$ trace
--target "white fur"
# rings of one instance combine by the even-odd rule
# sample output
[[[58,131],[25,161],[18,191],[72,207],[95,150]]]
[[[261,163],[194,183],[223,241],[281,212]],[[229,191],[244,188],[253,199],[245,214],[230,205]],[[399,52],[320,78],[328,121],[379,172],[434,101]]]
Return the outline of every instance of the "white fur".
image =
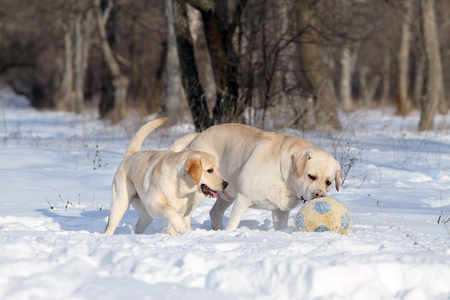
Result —
[[[149,226],[154,218],[163,217],[168,218],[168,226],[167,230],[171,235],[182,234],[190,229],[190,220],[192,212],[207,195],[202,192],[202,186],[206,186],[215,192],[226,188],[227,184],[220,174],[217,160],[211,155],[202,152],[189,150],[176,153],[172,151],[140,151],[141,144],[149,133],[167,120],[165,119],[157,119],[148,123],[141,128],[131,142],[126,152],[125,157],[115,174],[112,187],[112,202],[108,222],[105,231],[105,235],[112,235],[131,203],[137,211],[139,218],[135,228],[135,233],[140,234]]]
[[[292,137],[279,133],[266,132],[250,126],[234,124],[227,124],[214,126],[199,134],[192,134],[184,137],[174,143],[170,150],[179,151],[187,147],[192,150],[203,151],[211,154],[219,159],[220,172],[229,182],[228,190],[220,193],[210,213],[213,229],[223,229],[222,217],[226,209],[234,202],[230,218],[226,227],[227,231],[237,228],[241,219],[247,208],[253,208],[264,209],[272,211],[274,226],[276,230],[286,228],[290,210],[297,206],[302,200],[307,201],[320,196],[326,196],[331,187],[331,183],[335,181],[336,189],[339,190],[340,165],[328,152],[300,138]]]

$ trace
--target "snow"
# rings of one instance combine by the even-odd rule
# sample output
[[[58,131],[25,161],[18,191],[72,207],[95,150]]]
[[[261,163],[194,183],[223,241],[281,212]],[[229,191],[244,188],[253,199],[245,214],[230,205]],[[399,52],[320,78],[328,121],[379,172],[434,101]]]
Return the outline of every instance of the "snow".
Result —
[[[103,236],[111,200],[110,193],[112,179],[129,141],[143,120],[136,117],[113,127],[99,120],[94,113],[79,115],[61,112],[38,111],[28,106],[26,100],[3,89],[0,97],[0,299],[242,299],[450,299],[450,222],[443,224],[450,219],[450,116],[437,116],[436,131],[417,132],[418,112],[406,118],[396,116],[390,108],[361,110],[340,116],[345,128],[342,132],[331,134],[284,129],[287,134],[304,137],[331,152],[342,164],[342,188],[340,192],[332,191],[330,196],[343,202],[351,213],[354,223],[349,235],[340,235],[332,232],[316,233],[297,232],[294,227],[294,217],[299,208],[292,211],[287,229],[274,232],[270,212],[259,210],[247,210],[237,231],[212,231],[208,213],[214,201],[206,198],[195,211],[193,217],[193,231],[182,236],[172,237],[165,233],[166,220],[157,218],[144,235],[134,235],[133,230],[138,214],[129,209],[113,237]],[[193,126],[185,124],[154,131],[143,146],[147,149],[167,149],[176,139],[194,130]]]

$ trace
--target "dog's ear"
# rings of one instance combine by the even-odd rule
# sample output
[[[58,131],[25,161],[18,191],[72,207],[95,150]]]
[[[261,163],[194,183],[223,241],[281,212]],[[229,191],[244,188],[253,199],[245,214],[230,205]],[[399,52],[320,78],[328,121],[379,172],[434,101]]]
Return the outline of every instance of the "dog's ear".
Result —
[[[196,185],[200,182],[201,177],[202,173],[202,168],[201,159],[197,157],[193,157],[188,160],[188,161],[185,168],[185,173],[193,177],[193,180]]]
[[[339,192],[340,184],[340,174],[341,170],[339,168],[336,172],[335,177],[335,186],[337,191]]]
[[[311,149],[307,148],[296,152],[293,155],[293,161],[296,173],[299,178],[303,176],[306,170],[306,165],[308,160],[311,159],[312,153],[315,152]]]

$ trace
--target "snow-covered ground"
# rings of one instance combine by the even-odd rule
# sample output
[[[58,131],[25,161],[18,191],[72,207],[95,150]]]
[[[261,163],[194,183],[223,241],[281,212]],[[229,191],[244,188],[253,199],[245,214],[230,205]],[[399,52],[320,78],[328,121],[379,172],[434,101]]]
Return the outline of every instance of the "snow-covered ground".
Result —
[[[102,236],[111,202],[110,193],[111,181],[130,139],[139,126],[138,118],[113,127],[97,120],[95,115],[77,115],[60,112],[40,112],[30,108],[25,100],[3,91],[0,100],[0,299],[300,299],[450,299],[450,117],[436,117],[437,131],[417,133],[418,113],[406,118],[396,117],[391,109],[361,111],[341,116],[345,129],[340,133],[331,134],[308,132],[286,129],[284,133],[304,137],[329,151],[341,162],[343,189],[339,193],[333,190],[330,195],[344,203],[355,220],[349,236],[332,233],[305,233],[294,230],[294,218],[298,208],[291,212],[288,230],[273,232],[270,212],[250,209],[244,216],[239,228],[231,232],[211,230],[208,212],[214,202],[210,198],[202,202],[193,215],[193,231],[178,237],[169,236],[164,232],[167,221],[156,219],[144,235],[132,234],[137,217],[134,210],[128,211],[113,237]],[[159,129],[150,135],[143,147],[149,149],[166,149],[178,138],[193,131],[191,124]]]

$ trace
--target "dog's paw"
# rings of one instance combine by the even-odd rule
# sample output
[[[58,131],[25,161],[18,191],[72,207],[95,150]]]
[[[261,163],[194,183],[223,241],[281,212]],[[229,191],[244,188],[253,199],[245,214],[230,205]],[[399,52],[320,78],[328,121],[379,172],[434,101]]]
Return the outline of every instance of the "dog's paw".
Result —
[[[185,223],[181,221],[182,222],[177,222],[169,223],[167,230],[168,233],[173,236],[177,235],[181,235],[187,232],[187,227]]]

